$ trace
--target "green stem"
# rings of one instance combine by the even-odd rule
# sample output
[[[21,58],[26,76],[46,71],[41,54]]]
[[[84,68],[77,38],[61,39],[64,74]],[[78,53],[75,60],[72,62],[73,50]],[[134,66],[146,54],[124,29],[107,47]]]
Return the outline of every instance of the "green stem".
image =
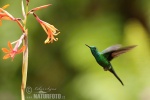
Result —
[[[28,30],[26,29],[27,19],[28,5],[26,5],[26,14],[23,24],[24,24],[25,36],[23,41],[23,45],[27,46],[26,47],[25,51],[23,53],[23,57],[22,70],[22,78],[21,91],[21,96],[22,100],[25,100],[25,91],[27,79],[28,63]]]
[[[24,39],[24,44],[26,47],[25,51],[23,53],[23,58],[22,71],[22,83],[21,88],[22,100],[25,100],[25,91],[27,79],[27,75],[28,65],[28,35],[27,37],[28,32],[26,31],[25,35],[26,33],[26,35]]]

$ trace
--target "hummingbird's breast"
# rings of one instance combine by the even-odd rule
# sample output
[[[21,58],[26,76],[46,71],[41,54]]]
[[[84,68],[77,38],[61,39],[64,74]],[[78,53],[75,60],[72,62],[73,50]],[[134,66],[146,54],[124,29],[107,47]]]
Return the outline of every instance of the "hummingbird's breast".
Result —
[[[110,62],[102,55],[99,53],[97,53],[93,55],[95,58],[98,64],[102,66],[104,69],[108,69],[109,65],[110,67]]]

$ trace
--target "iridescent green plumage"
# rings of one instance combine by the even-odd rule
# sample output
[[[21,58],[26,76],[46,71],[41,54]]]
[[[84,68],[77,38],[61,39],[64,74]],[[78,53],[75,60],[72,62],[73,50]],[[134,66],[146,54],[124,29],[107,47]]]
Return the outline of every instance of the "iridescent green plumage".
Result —
[[[108,70],[113,74],[114,74],[115,77],[120,81],[122,85],[124,85],[120,78],[118,76],[115,72],[110,62],[112,59],[120,55],[121,54],[122,54],[130,50],[135,47],[137,46],[135,45],[121,48],[121,45],[116,45],[109,47],[103,51],[102,52],[98,52],[97,48],[94,46],[88,46],[86,43],[85,45],[89,47],[98,64],[102,66],[106,72]]]

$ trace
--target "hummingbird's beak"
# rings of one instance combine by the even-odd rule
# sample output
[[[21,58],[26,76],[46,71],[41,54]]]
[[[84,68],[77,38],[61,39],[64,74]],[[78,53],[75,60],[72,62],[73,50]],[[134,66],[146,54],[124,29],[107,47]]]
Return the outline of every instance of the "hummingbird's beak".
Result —
[[[85,45],[90,48],[90,46],[86,44]]]

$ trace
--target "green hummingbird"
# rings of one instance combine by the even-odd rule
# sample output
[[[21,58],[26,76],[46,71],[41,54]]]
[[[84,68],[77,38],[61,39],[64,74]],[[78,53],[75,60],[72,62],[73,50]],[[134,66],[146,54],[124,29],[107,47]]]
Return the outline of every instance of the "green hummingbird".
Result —
[[[137,46],[138,45],[135,45],[124,47],[121,48],[121,45],[118,44],[118,45],[111,46],[107,48],[101,52],[98,52],[97,48],[94,46],[90,46],[86,44],[85,44],[86,46],[90,48],[90,49],[98,64],[102,66],[106,72],[108,70],[122,83],[120,84],[124,85],[122,81],[118,76],[114,70],[110,62],[112,59],[128,51]]]

